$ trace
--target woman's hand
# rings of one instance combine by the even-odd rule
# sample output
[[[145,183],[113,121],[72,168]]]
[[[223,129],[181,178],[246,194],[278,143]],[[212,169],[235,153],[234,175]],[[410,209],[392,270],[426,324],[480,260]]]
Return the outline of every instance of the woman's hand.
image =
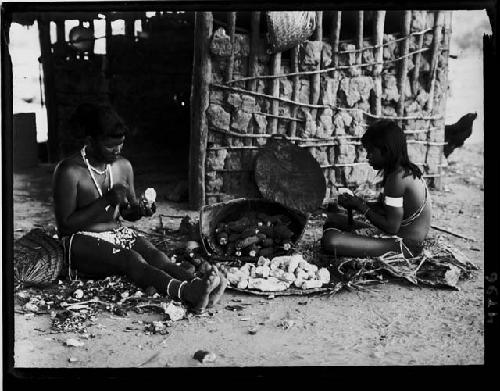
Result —
[[[121,184],[117,184],[112,187],[104,196],[104,197],[109,205],[114,206],[122,204],[127,203],[127,199],[128,189],[127,187]]]
[[[140,200],[140,203],[142,206],[144,213],[143,215],[149,217],[153,215],[156,211],[156,204],[153,200],[152,202],[147,199],[143,193]]]
[[[338,196],[338,204],[346,209],[354,209],[358,210],[363,207],[364,203],[364,202],[361,198],[347,194],[342,194]]]
[[[156,206],[154,202],[149,207],[148,203],[141,199],[138,203],[132,204],[128,204],[122,208],[120,208],[120,213],[123,218],[128,221],[134,222],[145,216],[148,217],[152,216],[156,210]]]
[[[140,204],[136,203],[137,204],[127,204],[120,208],[120,214],[125,220],[133,222],[139,220],[144,214]]]

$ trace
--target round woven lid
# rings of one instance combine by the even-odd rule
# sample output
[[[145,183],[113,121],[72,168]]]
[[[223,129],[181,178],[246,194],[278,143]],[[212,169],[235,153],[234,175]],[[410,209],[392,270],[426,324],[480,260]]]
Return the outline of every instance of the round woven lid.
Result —
[[[314,157],[306,150],[295,145],[282,135],[273,135],[257,155],[255,161],[255,181],[263,197],[282,204],[290,208],[306,213],[310,213],[321,206],[326,192],[326,182],[321,167]]]

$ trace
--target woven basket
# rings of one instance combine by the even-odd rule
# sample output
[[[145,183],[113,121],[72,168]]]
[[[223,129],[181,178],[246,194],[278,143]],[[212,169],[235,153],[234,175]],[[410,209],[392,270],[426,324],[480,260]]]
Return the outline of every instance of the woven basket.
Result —
[[[296,46],[305,41],[312,35],[316,27],[316,12],[312,11],[293,11],[289,12],[266,12],[267,30],[267,39],[269,47],[268,52],[272,53],[284,51]]]
[[[39,228],[35,228],[19,239],[14,244],[14,277],[17,283],[25,285],[42,285],[49,284],[58,278],[62,271],[64,266],[64,250],[62,244]]]
[[[258,260],[254,257],[239,257],[218,255],[223,252],[222,248],[217,244],[215,232],[217,225],[221,222],[233,221],[239,218],[248,212],[252,211],[265,213],[270,215],[281,214],[285,215],[291,219],[290,228],[294,234],[291,239],[292,244],[297,243],[303,234],[307,221],[307,215],[297,210],[293,210],[279,203],[264,199],[255,199],[239,198],[228,201],[204,206],[200,209],[199,225],[201,242],[205,252],[211,256],[212,260],[220,262],[230,262],[234,261],[255,262]],[[277,252],[272,256],[283,255],[287,252]]]

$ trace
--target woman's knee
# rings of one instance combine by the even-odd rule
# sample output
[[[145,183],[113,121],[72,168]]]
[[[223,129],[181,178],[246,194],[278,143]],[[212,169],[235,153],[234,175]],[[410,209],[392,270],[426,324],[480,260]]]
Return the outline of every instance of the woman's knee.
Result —
[[[134,250],[143,256],[143,257],[149,264],[151,259],[154,263],[154,261],[165,262],[171,262],[167,255],[151,243],[145,239],[140,236],[136,241],[138,245]]]
[[[155,267],[160,268],[173,264],[173,263],[166,254],[159,250],[160,249],[152,248],[154,249],[150,249],[144,257],[146,262]]]
[[[134,251],[130,250],[121,250],[126,252],[124,255],[124,264],[125,268],[124,272],[128,274],[132,274],[136,275],[139,274],[143,274],[145,269],[148,265],[144,258],[138,253]]]
[[[341,231],[335,230],[330,230],[326,232],[323,235],[321,242],[322,248],[327,251],[335,251],[340,246],[343,241],[342,239],[342,235]]]
[[[334,227],[343,225],[344,221],[347,219],[345,215],[339,212],[337,213],[329,213],[324,225],[324,227]]]

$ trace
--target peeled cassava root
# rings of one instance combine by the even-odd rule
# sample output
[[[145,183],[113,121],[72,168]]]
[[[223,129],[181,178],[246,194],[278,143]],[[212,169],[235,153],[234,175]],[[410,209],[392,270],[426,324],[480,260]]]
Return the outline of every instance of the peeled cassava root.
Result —
[[[260,255],[257,264],[247,263],[240,267],[232,267],[227,270],[227,278],[230,285],[242,289],[254,289],[262,291],[282,291],[287,289],[293,285],[294,288],[307,289],[318,288],[330,282],[330,272],[325,268],[319,268],[315,265],[305,261],[301,254],[296,254],[276,257],[271,260]]]
[[[249,212],[237,220],[222,222],[217,225],[215,232],[215,241],[219,247],[217,252],[221,255],[232,256],[240,256],[244,255],[254,257],[262,256],[270,258],[278,249],[286,251],[290,250],[292,246],[291,240],[294,233],[289,227],[291,222],[290,218],[284,215],[268,215],[264,213],[253,212]]]

